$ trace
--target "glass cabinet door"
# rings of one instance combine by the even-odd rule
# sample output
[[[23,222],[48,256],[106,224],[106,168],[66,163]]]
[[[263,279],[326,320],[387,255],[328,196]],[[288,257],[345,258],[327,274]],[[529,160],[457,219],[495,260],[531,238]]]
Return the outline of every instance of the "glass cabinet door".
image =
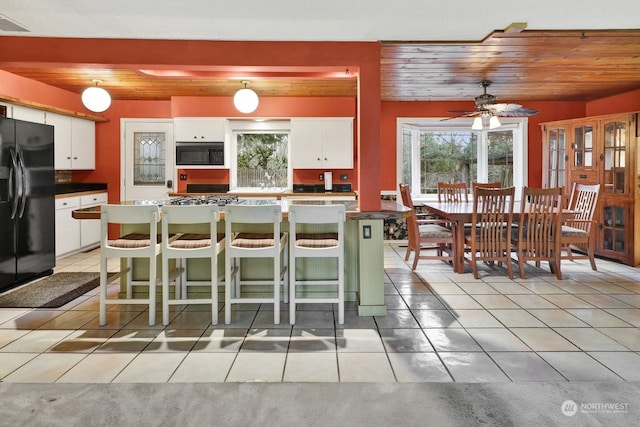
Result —
[[[605,193],[625,193],[627,188],[626,178],[625,174],[627,161],[626,156],[627,132],[627,123],[616,121],[604,123],[604,150],[601,159],[603,162],[603,189]]]
[[[548,130],[548,165],[546,173],[547,175],[547,187],[562,187],[566,186],[566,161],[567,157],[566,150],[566,128],[554,128]]]
[[[600,254],[614,258],[624,259],[628,254],[631,249],[630,245],[633,243],[630,240],[629,223],[632,219],[630,215],[630,204],[627,202],[604,201],[601,210],[601,216],[599,230],[600,235],[596,242],[596,251]]]
[[[576,126],[574,129],[574,141],[573,145],[574,159],[573,165],[577,168],[589,168],[593,167],[593,154],[594,150],[593,141],[593,126],[590,124],[586,125]]]

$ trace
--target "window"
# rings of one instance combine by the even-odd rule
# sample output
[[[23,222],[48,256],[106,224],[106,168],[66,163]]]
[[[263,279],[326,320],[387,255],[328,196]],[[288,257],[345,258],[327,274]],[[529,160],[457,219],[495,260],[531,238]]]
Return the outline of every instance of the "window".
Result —
[[[414,196],[428,199],[434,198],[437,191],[437,182],[465,182],[470,190],[472,181],[485,182],[501,182],[503,186],[516,186],[516,194],[520,193],[526,179],[525,142],[526,117],[522,119],[500,119],[504,123],[499,129],[477,131],[471,130],[471,121],[449,121],[445,122],[435,119],[398,119],[398,163],[397,170],[399,182],[408,183]]]
[[[232,124],[233,130],[232,166],[231,171],[231,190],[254,190],[291,188],[292,174],[289,162],[289,127],[288,122],[279,122],[237,122]]]

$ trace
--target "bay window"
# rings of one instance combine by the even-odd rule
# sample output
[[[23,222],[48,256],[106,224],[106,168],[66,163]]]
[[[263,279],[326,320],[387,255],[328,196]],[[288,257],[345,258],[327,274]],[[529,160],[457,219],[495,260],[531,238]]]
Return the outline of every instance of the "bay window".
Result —
[[[465,182],[471,192],[471,182],[500,182],[504,187],[515,186],[517,196],[526,182],[527,170],[526,153],[526,140],[527,118],[501,118],[502,126],[491,130],[471,130],[471,119],[460,119],[448,121],[442,121],[438,119],[398,119],[397,126],[398,131],[397,170],[398,181],[410,185],[413,198],[436,199],[438,182]]]

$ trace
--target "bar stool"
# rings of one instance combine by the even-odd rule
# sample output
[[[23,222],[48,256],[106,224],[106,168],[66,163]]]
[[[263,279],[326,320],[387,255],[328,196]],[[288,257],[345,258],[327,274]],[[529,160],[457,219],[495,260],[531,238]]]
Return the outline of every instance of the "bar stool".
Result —
[[[284,281],[284,300],[288,302],[287,249],[287,234],[280,232],[282,213],[281,207],[278,203],[267,205],[225,205],[225,324],[231,324],[231,305],[239,303],[274,303],[274,324],[280,324],[280,282]],[[238,260],[244,258],[271,258],[273,262],[273,274],[271,279],[243,279]],[[242,285],[273,285],[273,297],[258,298],[241,297]]]
[[[161,252],[161,245],[158,233],[158,223],[161,219],[160,208],[155,205],[112,205],[106,204],[101,206],[100,283],[100,325],[104,326],[106,322],[106,304],[138,304],[145,303],[149,305],[149,325],[153,326],[155,322],[156,288],[157,276],[156,272],[157,257]],[[122,299],[107,299],[107,283],[126,274],[127,279],[126,298]],[[116,224],[123,225],[127,224],[143,226],[147,232],[125,234],[112,241],[108,240],[108,232],[109,224]],[[149,260],[149,280],[133,282],[132,265],[133,258],[145,258]],[[127,260],[127,268],[116,275],[107,280],[107,260],[111,257],[123,258]],[[149,293],[148,299],[133,298],[133,289],[135,285],[148,285]]]
[[[290,293],[289,297],[290,323],[295,324],[296,303],[338,303],[338,324],[344,324],[344,235],[345,205],[290,205],[289,210],[290,240],[289,257],[289,279]],[[323,279],[297,280],[296,271],[305,269],[295,263],[303,258],[335,258],[337,263],[336,279]],[[297,288],[304,286],[316,286],[318,285],[326,287],[330,285],[336,286],[335,296],[329,297],[297,296]],[[320,225],[324,227],[332,226],[335,231],[327,232],[316,231]]]
[[[162,209],[162,277],[163,323],[165,327],[169,322],[169,306],[183,304],[210,304],[212,312],[212,322],[215,326],[218,322],[218,254],[224,251],[224,234],[217,234],[217,224],[220,218],[219,207],[215,205],[177,206],[164,205]],[[206,281],[200,280],[189,280],[187,268],[188,259],[207,257],[210,261],[210,279]],[[209,285],[211,289],[211,298],[188,298],[188,288],[192,285]],[[175,259],[178,274],[170,275],[169,266],[169,259]],[[194,226],[204,226],[208,226],[207,233],[194,233]],[[170,299],[169,286],[175,281],[175,297]],[[169,231],[180,233],[173,240],[170,236]]]

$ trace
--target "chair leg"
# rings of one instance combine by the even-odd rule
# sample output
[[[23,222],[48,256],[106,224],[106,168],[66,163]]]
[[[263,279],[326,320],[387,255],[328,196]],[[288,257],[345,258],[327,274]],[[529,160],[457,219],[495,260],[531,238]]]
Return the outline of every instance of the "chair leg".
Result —
[[[295,265],[295,258],[291,256],[290,252],[289,269],[288,273],[289,279],[289,321],[291,325],[295,325],[296,309],[296,288]]]
[[[284,249],[283,266],[283,276],[282,274],[284,284],[283,295],[284,303],[289,303],[289,288],[290,284],[288,272],[289,258],[289,249],[287,244]]]
[[[588,253],[591,265],[593,271],[597,271],[597,267],[596,267],[594,255],[594,240],[590,238],[588,246]]]
[[[157,270],[156,272],[157,264],[157,258],[154,254],[150,257],[149,278],[149,326],[155,326],[156,304],[156,288]]]
[[[522,254],[519,253],[518,256],[518,261],[520,278],[523,279],[525,279],[526,278],[524,266],[525,262],[522,258]]]
[[[217,255],[215,255],[210,258],[211,272],[210,270],[211,278],[211,288],[212,322],[213,326],[218,324],[218,293],[217,270]]]
[[[511,261],[507,253],[507,260],[505,261],[509,278],[512,279],[513,279],[513,270]]]
[[[338,257],[338,324],[343,325],[344,323],[344,255]]]
[[[107,257],[102,256],[100,261],[101,265],[100,272],[100,293],[99,320],[100,326],[106,326],[106,310],[107,288]]]
[[[477,264],[477,260],[475,254],[472,254],[471,262],[472,266],[473,274],[475,279],[479,279]]]
[[[414,254],[414,259],[412,267],[412,270],[416,270],[419,258],[419,248]]]
[[[170,287],[169,277],[168,258],[163,257],[162,264],[162,320],[162,324],[166,327],[169,323],[169,285]],[[176,290],[178,286],[176,282]]]
[[[225,324],[231,324],[231,290],[233,285],[231,276],[232,262],[234,262],[234,258],[230,257],[226,257],[225,268]]]
[[[280,322],[280,276],[281,278],[280,269],[280,253],[274,256],[274,279],[273,277],[274,283],[273,285],[274,289],[274,325],[278,325]]]
[[[126,295],[127,299],[131,299],[132,297],[133,281],[133,259],[131,258],[126,258],[128,272],[127,270],[127,280]]]

